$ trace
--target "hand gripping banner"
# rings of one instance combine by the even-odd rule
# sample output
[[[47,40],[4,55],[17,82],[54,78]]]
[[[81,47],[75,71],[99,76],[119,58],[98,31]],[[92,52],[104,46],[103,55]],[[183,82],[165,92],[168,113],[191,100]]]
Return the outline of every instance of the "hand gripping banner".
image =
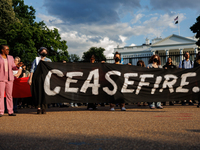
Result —
[[[197,100],[199,95],[200,87],[200,67],[189,69],[150,69],[136,66],[101,63],[94,64],[90,63],[67,63],[45,62],[41,61],[38,66],[36,72],[34,73],[32,85],[32,94],[36,103],[58,103],[62,102],[97,103],[104,102],[111,103],[109,102],[116,103],[123,102],[127,103],[140,102],[176,101],[183,100]]]

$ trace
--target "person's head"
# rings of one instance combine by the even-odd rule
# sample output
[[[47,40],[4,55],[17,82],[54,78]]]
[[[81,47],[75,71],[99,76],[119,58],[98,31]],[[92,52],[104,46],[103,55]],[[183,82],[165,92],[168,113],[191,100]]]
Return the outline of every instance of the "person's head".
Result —
[[[167,63],[170,64],[172,64],[172,60],[169,56],[167,59]]]
[[[6,45],[0,45],[0,54],[10,55],[9,54],[9,47]]]
[[[173,63],[171,57],[168,57],[167,60],[166,65],[170,65],[169,64],[173,65]]]
[[[95,62],[95,56],[93,54],[90,59],[90,62],[93,63]]]
[[[40,56],[45,57],[47,56],[48,52],[47,48],[43,47],[40,47],[39,52]]]
[[[159,56],[155,54],[156,55],[151,56],[150,60],[149,58],[149,63],[156,63],[157,65],[161,65],[161,61]]]
[[[116,52],[114,55],[114,58],[115,62],[120,62],[121,58],[121,57],[120,53]]]
[[[185,52],[184,57],[186,58],[184,59],[189,59],[190,57],[190,56],[189,52]]]
[[[15,65],[19,64],[21,59],[19,57],[15,57],[14,61]]]
[[[26,70],[26,65],[23,65],[22,69],[23,67],[23,70]]]
[[[137,62],[137,66],[145,67],[145,65],[144,61],[140,60]]]

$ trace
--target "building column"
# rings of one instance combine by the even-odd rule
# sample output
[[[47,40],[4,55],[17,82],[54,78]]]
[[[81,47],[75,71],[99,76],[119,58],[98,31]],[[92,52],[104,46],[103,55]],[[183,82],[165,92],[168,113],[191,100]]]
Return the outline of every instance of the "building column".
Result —
[[[166,54],[166,63],[169,56],[169,50],[165,50]]]
[[[198,54],[198,48],[196,48],[198,47],[194,48],[194,53],[197,54]]]
[[[184,57],[183,56],[183,49],[179,49],[180,51],[180,61],[182,61]]]

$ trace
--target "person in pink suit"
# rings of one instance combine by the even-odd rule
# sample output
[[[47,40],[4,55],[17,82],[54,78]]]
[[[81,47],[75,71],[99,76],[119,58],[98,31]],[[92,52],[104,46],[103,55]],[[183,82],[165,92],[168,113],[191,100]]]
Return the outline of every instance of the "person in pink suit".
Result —
[[[12,69],[16,67],[14,60],[12,56],[8,55],[9,53],[9,47],[6,45],[0,45],[0,117],[2,117],[4,113],[4,91],[6,94],[6,102],[8,111],[8,115],[11,116],[15,116],[17,115],[13,113],[13,100],[12,96],[13,84],[14,78],[13,74]]]

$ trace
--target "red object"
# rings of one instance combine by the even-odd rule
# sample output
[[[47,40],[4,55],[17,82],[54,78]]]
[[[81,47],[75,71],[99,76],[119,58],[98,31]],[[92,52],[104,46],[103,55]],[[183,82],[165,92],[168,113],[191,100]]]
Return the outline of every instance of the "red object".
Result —
[[[14,80],[13,87],[13,92],[12,94],[13,98],[20,98],[31,97],[32,95],[31,96],[31,91],[30,86],[27,82],[29,78],[30,77],[27,77],[23,78],[17,78]],[[5,93],[4,96],[5,97],[6,97]]]

